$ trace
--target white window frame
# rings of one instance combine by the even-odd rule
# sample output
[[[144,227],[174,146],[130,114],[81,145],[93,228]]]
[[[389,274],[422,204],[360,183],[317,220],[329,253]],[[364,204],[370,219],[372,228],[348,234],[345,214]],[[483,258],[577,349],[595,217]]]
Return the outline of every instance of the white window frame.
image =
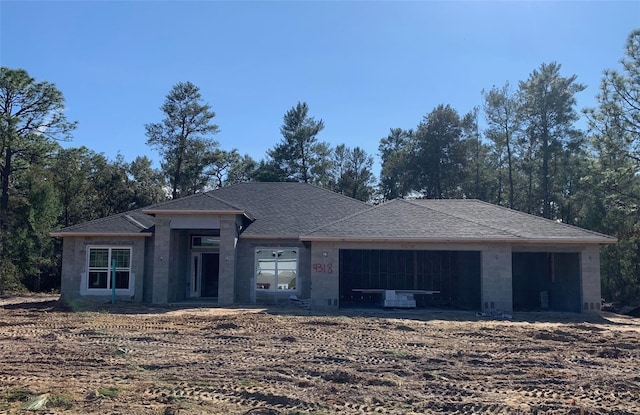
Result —
[[[300,247],[257,247],[254,252],[254,259],[255,265],[254,270],[254,278],[256,282],[254,285],[254,290],[259,293],[259,292],[268,293],[266,292],[275,293],[277,292],[282,293],[287,293],[291,294],[295,293],[299,293],[300,289],[299,269],[300,255]],[[263,251],[273,252],[280,251],[286,251],[295,251],[295,268],[293,271],[295,275],[295,283],[296,287],[293,289],[283,288],[278,286],[278,274],[274,272],[273,280],[270,284],[269,288],[259,288],[257,281],[258,272],[261,272],[259,263],[258,252]],[[277,261],[276,262],[276,271],[277,269]]]
[[[112,254],[113,250],[129,250],[129,267],[116,267],[116,271],[129,271],[129,281],[128,288],[116,288],[116,295],[122,295],[133,296],[135,292],[135,277],[132,266],[133,260],[133,247],[129,246],[109,245],[88,245],[86,248],[86,258],[85,262],[86,268],[86,272],[81,274],[81,295],[111,295],[112,291],[111,287],[112,279]],[[108,265],[106,268],[102,267],[90,267],[90,260],[91,250],[108,249]],[[107,271],[107,288],[89,288],[89,273],[95,271]]]

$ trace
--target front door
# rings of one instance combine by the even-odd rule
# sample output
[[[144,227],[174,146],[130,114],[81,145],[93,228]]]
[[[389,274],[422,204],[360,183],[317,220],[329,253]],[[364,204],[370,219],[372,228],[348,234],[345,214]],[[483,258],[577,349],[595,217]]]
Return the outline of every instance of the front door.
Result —
[[[201,293],[201,297],[218,297],[219,267],[219,253],[201,253],[202,261],[201,282],[202,286]]]
[[[192,254],[190,280],[190,297],[218,297],[219,268],[219,253],[196,252]]]

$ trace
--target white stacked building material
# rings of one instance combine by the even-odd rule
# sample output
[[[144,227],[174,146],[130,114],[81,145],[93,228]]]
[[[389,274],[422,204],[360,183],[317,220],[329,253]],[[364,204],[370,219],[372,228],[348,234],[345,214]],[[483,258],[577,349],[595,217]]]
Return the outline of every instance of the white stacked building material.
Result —
[[[386,308],[416,308],[416,303],[413,294],[409,293],[398,293],[394,290],[385,290],[384,295],[384,302],[383,306]]]

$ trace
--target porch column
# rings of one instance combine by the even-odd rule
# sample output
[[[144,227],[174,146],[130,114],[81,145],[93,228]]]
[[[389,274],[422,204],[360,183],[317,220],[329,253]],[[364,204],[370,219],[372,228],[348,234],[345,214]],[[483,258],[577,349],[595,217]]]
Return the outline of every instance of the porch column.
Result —
[[[236,217],[222,217],[220,220],[220,259],[219,272],[218,305],[230,305],[235,303],[235,272],[236,250],[237,236]]]
[[[600,251],[598,245],[590,245],[585,248],[580,255],[581,259],[582,299],[582,312],[599,312],[601,304],[601,286],[600,263]]]
[[[154,248],[152,294],[152,304],[164,304],[168,303],[169,295],[169,275],[170,253],[170,220],[166,218],[156,217],[155,223]]]
[[[482,250],[482,278],[481,282],[482,292],[482,311],[487,312],[498,311],[511,313],[513,309],[512,270],[512,252],[510,244],[502,245],[489,245]]]

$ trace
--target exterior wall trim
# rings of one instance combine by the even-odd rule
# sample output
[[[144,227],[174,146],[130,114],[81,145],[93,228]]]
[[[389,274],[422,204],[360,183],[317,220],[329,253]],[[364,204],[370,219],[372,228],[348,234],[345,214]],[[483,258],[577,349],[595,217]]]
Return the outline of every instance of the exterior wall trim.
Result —
[[[222,211],[218,210],[170,210],[154,209],[144,210],[143,208],[142,212],[146,214],[155,215],[155,214],[172,215],[237,215],[245,215],[246,217],[246,212],[239,210],[226,210]]]
[[[250,235],[240,234],[239,239],[248,240],[288,240],[305,241],[298,235]]]
[[[153,233],[149,232],[141,233],[120,233],[98,232],[100,233],[92,232],[51,232],[48,234],[52,237],[109,237],[152,237]]]
[[[112,296],[112,289],[87,289],[88,281],[88,272],[84,272],[79,275],[81,276],[80,281],[81,281],[80,294],[82,296]],[[136,276],[134,272],[130,272],[129,287],[128,289],[116,289],[115,292],[116,296],[124,296],[133,297],[135,294],[135,286]]]
[[[549,245],[558,244],[581,245],[593,245],[614,244],[618,242],[614,239],[597,239],[587,240],[565,239],[512,239],[506,238],[502,239],[480,238],[382,238],[350,237],[341,238],[331,237],[324,237],[302,236],[300,241],[319,242],[378,242],[391,243],[396,242],[419,243],[499,243],[522,244],[534,244]],[[251,236],[254,238],[262,238],[258,236]]]

